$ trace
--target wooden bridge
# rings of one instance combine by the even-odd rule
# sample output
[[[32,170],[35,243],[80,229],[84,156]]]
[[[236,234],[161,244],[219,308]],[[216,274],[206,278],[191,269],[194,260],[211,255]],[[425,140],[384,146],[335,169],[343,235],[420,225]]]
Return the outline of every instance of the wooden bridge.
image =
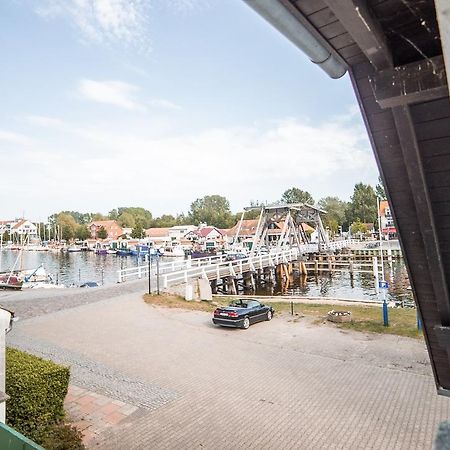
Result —
[[[228,277],[233,277],[246,273],[275,267],[282,263],[288,263],[299,259],[303,255],[314,253],[319,253],[319,248],[318,244],[303,244],[298,247],[293,247],[289,249],[251,256],[246,258],[232,261],[227,260],[227,255],[220,255],[203,258],[193,259],[177,260],[166,262],[160,262],[157,266],[155,261],[150,261],[150,268],[152,277],[158,274],[163,288],[183,283],[186,283],[194,279],[203,278],[211,281]],[[136,267],[118,270],[118,282],[120,283],[130,279],[143,278],[148,277],[149,269],[149,264],[145,263]],[[347,247],[351,244],[351,240],[342,240],[328,243],[328,247],[330,251],[340,250]]]

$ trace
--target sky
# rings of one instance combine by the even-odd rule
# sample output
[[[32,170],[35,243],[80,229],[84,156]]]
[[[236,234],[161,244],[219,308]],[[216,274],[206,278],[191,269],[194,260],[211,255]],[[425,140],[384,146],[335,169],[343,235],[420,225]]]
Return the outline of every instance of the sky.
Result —
[[[356,182],[375,184],[378,176],[376,165],[348,76],[333,81],[241,0],[1,0],[0,5],[0,153],[1,160],[0,193],[0,219],[12,219],[23,215],[37,222],[62,209],[106,213],[117,206],[143,206],[155,215],[188,212],[191,202],[204,195],[219,194],[228,198],[233,211],[240,211],[252,201],[276,201],[287,188],[295,186],[309,191],[316,200],[331,195],[349,200]]]

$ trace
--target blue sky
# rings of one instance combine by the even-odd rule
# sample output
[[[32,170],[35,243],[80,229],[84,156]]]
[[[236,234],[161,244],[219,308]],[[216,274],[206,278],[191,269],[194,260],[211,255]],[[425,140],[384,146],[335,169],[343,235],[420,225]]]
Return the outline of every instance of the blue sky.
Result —
[[[326,194],[349,198],[356,181],[376,183],[377,171],[348,77],[332,81],[296,48],[240,0],[5,0],[0,3],[0,49],[2,57],[0,76],[0,152],[4,168],[0,182],[2,197],[1,218],[13,218],[24,213],[35,221],[61,209],[106,212],[117,206],[144,206],[156,214],[187,211],[191,202],[200,196],[218,193],[229,198],[233,210],[239,210],[251,200],[277,200],[285,189],[294,186],[309,190],[317,200]]]

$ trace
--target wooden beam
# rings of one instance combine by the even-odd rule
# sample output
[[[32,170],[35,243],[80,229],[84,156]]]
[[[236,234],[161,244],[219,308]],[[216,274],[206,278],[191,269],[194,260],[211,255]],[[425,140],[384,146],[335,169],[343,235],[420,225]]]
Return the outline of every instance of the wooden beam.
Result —
[[[440,55],[435,57],[426,59],[406,65],[384,70],[377,73],[373,76],[369,78],[376,100],[382,108],[391,108],[418,102],[424,102],[448,96],[447,79],[443,57]]]
[[[385,35],[380,25],[369,9],[365,0],[323,0],[333,12],[372,64],[378,70],[382,70],[393,66],[391,54],[387,45]]]
[[[447,75],[449,85],[450,83],[450,5],[448,0],[435,0],[435,4],[437,20],[439,25],[443,53],[446,65],[449,69]]]
[[[397,130],[399,140],[417,213],[417,220],[419,227],[425,250],[427,261],[423,261],[428,266],[442,326],[450,326],[450,299],[442,262],[442,260],[433,212],[419,147],[411,115],[408,106],[400,106],[392,109],[393,115]]]

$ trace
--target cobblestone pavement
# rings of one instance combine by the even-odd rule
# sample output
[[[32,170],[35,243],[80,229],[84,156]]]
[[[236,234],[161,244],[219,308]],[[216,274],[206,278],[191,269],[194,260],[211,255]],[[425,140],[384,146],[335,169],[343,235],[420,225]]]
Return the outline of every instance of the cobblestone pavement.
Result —
[[[120,400],[145,409],[155,409],[175,398],[176,393],[167,389],[163,389],[157,386],[148,384],[137,378],[128,376],[106,365],[85,357],[80,354],[39,339],[18,333],[13,332],[8,335],[8,345],[18,348],[46,359],[50,359],[58,363],[71,367],[71,382],[77,385],[111,397],[116,400]]]
[[[43,289],[31,289],[20,291],[0,291],[0,306],[4,307],[15,312],[16,317],[23,319],[34,317],[82,305],[96,302],[120,295],[144,292],[147,286],[148,280],[135,280],[119,284],[103,286],[92,288]]]
[[[303,319],[295,321],[282,317],[253,326],[247,331],[212,327],[208,313],[164,309],[145,304],[138,294],[128,294],[15,323],[12,338],[36,343],[35,353],[43,345],[55,346],[73,356],[94,362],[111,374],[111,379],[126,377],[139,380],[144,385],[155,386],[174,396],[166,403],[130,417],[105,431],[92,441],[92,449],[243,449],[430,449],[439,422],[450,418],[450,399],[437,396],[423,342],[394,336],[367,335],[362,333],[342,332],[331,325],[316,326]]]

